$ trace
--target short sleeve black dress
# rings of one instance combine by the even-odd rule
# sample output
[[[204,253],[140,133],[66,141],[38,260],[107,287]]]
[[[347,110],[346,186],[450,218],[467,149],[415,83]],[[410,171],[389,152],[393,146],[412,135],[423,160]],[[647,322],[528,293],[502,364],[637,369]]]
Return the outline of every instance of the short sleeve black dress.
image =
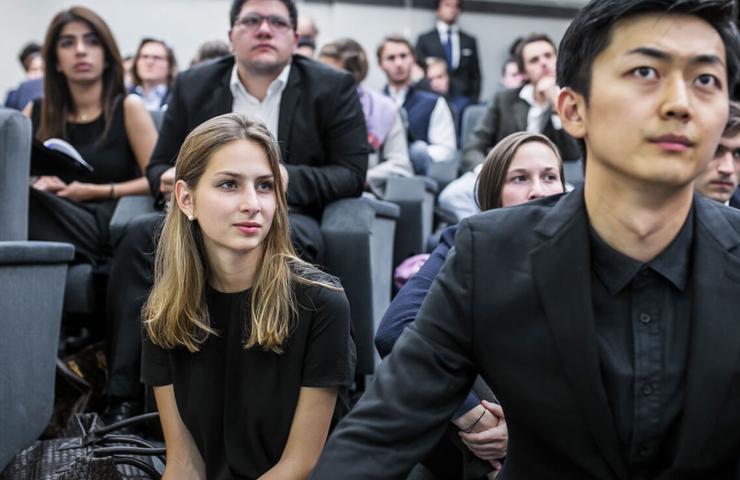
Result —
[[[208,480],[243,479],[256,479],[277,463],[286,444],[301,387],[339,387],[343,391],[352,383],[354,368],[354,346],[351,339],[349,306],[345,293],[318,286],[296,286],[296,294],[300,307],[295,329],[287,341],[282,355],[258,348],[243,349],[247,333],[245,320],[249,312],[250,292],[224,293],[208,289],[207,302],[212,327],[220,334],[209,336],[197,353],[190,353],[184,348],[165,350],[154,345],[144,337],[142,355],[142,382],[152,386],[173,385],[179,413],[190,432],[206,464]]]

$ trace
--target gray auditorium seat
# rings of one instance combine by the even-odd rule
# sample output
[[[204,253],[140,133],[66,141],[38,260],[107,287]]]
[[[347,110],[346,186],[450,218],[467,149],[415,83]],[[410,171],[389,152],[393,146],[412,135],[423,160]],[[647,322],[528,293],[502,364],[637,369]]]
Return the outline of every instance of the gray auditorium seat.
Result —
[[[394,203],[400,207],[400,216],[396,230],[394,252],[394,267],[408,257],[426,251],[427,241],[432,232],[435,200],[438,189],[436,182],[428,177],[419,176],[409,178],[401,177],[388,178],[384,200]]]
[[[30,444],[42,433],[52,414],[54,391],[54,377],[67,264],[74,256],[74,246],[64,243],[27,241],[29,163],[31,146],[31,123],[19,111],[0,109],[0,226],[0,332],[0,467],[1,471],[17,452]]]

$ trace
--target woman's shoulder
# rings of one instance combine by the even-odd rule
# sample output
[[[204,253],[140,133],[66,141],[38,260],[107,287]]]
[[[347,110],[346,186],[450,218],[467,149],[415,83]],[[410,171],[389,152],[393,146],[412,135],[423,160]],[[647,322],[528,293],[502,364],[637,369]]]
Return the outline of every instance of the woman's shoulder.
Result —
[[[294,277],[294,291],[299,304],[305,307],[310,306],[314,308],[319,308],[324,307],[333,309],[342,307],[349,304],[339,279],[308,264],[292,266]]]

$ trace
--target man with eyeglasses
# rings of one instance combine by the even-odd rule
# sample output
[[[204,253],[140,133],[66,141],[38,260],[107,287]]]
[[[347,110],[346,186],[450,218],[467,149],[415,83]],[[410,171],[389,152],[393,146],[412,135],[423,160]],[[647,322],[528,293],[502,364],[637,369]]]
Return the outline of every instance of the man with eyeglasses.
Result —
[[[740,209],[740,196],[736,194],[740,177],[740,104],[732,102],[730,106],[730,116],[714,156],[707,167],[703,174],[698,177],[695,183],[696,190],[705,196],[719,202]]]
[[[152,191],[160,206],[173,189],[175,175],[174,161],[187,134],[206,120],[230,112],[241,112],[249,118],[262,121],[279,142],[282,160],[289,179],[287,193],[292,240],[300,255],[312,262],[320,263],[323,243],[319,222],[324,207],[335,200],[361,195],[365,182],[368,153],[365,121],[352,76],[293,53],[298,41],[296,32],[297,10],[293,0],[234,0],[231,5],[229,38],[233,55],[181,73],[176,79],[154,152],[146,173]],[[126,382],[138,390],[140,340],[139,318],[141,307],[151,287],[154,234],[163,219],[161,212],[137,218],[130,224],[116,251],[109,279],[109,311],[119,342],[112,346],[119,361],[111,366],[112,381]]]

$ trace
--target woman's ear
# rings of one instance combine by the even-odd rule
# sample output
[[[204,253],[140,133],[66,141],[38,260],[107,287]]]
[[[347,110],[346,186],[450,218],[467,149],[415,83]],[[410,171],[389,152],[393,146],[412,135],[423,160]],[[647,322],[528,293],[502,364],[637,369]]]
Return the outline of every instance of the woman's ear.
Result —
[[[178,207],[183,214],[191,221],[196,219],[193,193],[184,180],[178,180],[175,185],[174,192],[176,202]]]
[[[561,89],[557,99],[557,109],[560,120],[564,130],[573,137],[577,139],[582,139],[587,135],[586,126],[586,104],[583,96],[569,87],[566,87]]]

